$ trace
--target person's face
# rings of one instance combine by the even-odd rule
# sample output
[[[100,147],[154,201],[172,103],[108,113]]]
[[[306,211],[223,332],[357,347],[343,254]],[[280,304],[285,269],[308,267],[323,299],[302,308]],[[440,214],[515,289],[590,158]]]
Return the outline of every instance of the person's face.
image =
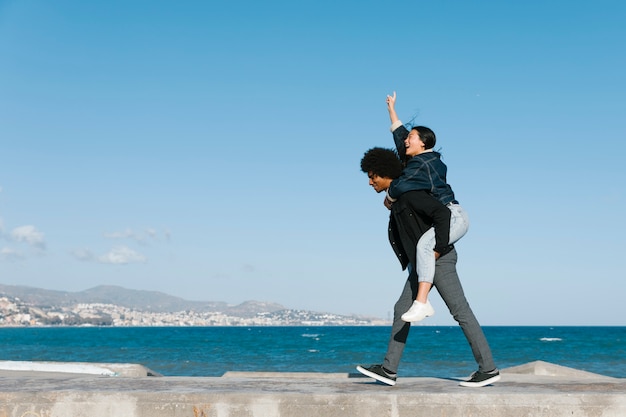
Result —
[[[368,174],[369,181],[369,185],[373,187],[376,192],[379,193],[388,189],[392,179],[379,176],[370,172]]]
[[[417,130],[411,130],[404,142],[406,149],[406,154],[409,156],[414,156],[424,152],[425,150],[425,146],[418,134]]]

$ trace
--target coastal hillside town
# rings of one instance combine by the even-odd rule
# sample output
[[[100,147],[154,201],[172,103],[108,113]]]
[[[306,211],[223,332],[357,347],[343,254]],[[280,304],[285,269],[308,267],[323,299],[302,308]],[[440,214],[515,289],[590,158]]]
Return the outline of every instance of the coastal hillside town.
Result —
[[[218,311],[195,311],[191,309],[171,312],[157,311],[149,311],[106,303],[78,303],[66,306],[36,305],[24,301],[19,298],[0,294],[0,327],[53,326],[135,326],[139,327],[158,326],[314,326],[385,325],[389,323],[380,319],[312,312],[308,311],[287,309],[272,311],[247,312],[240,315]]]

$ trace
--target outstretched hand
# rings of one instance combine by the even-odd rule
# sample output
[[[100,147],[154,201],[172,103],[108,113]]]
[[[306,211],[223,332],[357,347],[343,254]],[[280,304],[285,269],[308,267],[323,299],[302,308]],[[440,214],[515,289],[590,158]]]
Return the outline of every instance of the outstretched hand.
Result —
[[[396,92],[394,91],[392,96],[388,95],[387,96],[386,101],[388,108],[390,111],[394,109],[395,105],[396,97]]]

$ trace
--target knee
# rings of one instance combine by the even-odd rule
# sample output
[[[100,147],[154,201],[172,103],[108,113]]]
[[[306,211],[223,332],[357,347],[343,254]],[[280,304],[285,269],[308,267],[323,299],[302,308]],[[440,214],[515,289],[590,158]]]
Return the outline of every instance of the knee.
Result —
[[[473,317],[473,314],[470,307],[468,302],[466,300],[462,300],[452,305],[448,306],[451,314],[456,322],[460,324],[467,322]]]
[[[413,300],[399,300],[394,306],[394,319],[399,317],[403,314],[411,307],[412,301]]]

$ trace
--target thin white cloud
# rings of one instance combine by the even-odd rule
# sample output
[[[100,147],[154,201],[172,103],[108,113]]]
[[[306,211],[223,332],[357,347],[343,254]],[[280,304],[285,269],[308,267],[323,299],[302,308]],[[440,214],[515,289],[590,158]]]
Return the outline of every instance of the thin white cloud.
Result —
[[[105,238],[112,239],[129,239],[141,244],[146,244],[152,241],[159,241],[159,234],[157,230],[153,228],[148,228],[143,231],[136,231],[129,228],[123,231],[118,231],[106,233],[104,235]],[[169,233],[167,230],[164,234],[165,239],[169,241]]]
[[[130,239],[138,241],[142,240],[141,236],[137,233],[130,229],[125,229],[127,230],[114,232],[104,233],[104,237],[106,238],[113,239]]]
[[[36,248],[41,249],[45,249],[46,244],[45,243],[44,234],[31,225],[27,225],[14,228],[11,233],[11,238],[15,241],[28,244]]]
[[[135,251],[127,247],[123,246],[119,246],[114,248],[106,254],[102,255],[97,258],[98,262],[109,264],[122,264],[137,263],[141,263],[146,261],[146,257]]]
[[[106,264],[112,264],[121,265],[135,263],[142,263],[147,261],[147,257],[140,253],[124,245],[120,245],[103,254],[95,254],[87,248],[74,250],[70,252],[71,256],[80,261],[89,262],[96,262]],[[143,231],[137,231],[130,228],[121,231],[107,232],[102,235],[106,238],[116,240],[130,240],[141,245],[146,245],[152,242],[156,242],[160,240],[170,240],[169,231],[164,231],[162,237],[158,230],[153,228],[147,228]]]
[[[0,259],[8,261],[12,261],[21,259],[24,257],[20,252],[8,247],[3,247],[0,251]]]
[[[46,244],[44,233],[39,230],[33,225],[25,225],[13,228],[10,232],[6,230],[4,219],[0,217],[0,238],[12,246],[6,246],[0,249],[0,261],[12,261],[25,259],[33,255],[40,256],[45,254]],[[0,193],[4,192],[2,186],[0,186]],[[29,251],[25,246],[30,247]]]
[[[110,264],[123,265],[133,263],[139,263],[146,262],[147,258],[143,255],[125,246],[113,247],[109,252],[98,256],[88,249],[80,249],[74,250],[70,253],[76,260],[87,262],[96,262],[106,264]]]

